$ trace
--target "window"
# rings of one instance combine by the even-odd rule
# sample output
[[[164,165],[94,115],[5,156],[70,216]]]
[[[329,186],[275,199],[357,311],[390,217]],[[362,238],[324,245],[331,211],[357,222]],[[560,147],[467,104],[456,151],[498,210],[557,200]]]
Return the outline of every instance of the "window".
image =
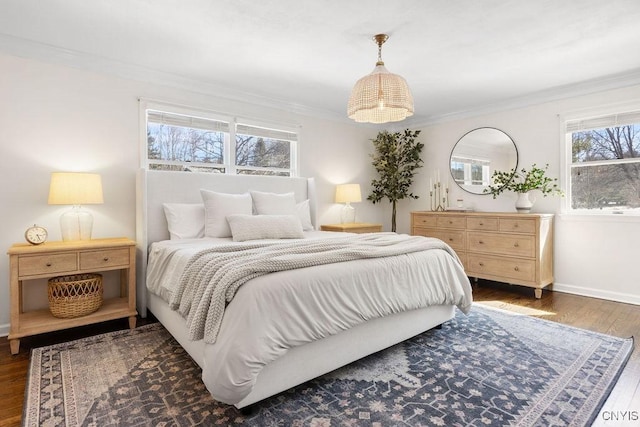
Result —
[[[292,152],[292,145],[297,139],[296,133],[257,127],[248,125],[238,124],[236,128],[235,139],[235,158],[236,172],[240,174],[254,174],[290,176]]]
[[[490,182],[490,161],[486,160],[469,158],[465,158],[457,156],[451,156],[451,169],[455,182],[462,186],[467,185],[476,185],[487,186]]]
[[[229,123],[208,119],[175,114],[164,112],[147,110],[147,156],[149,168],[160,170],[226,172],[224,157],[225,149],[229,139]]]
[[[186,112],[182,109],[178,112],[145,108],[146,129],[145,146],[147,165],[148,169],[178,171],[265,175],[296,176],[297,134],[294,130],[283,130],[262,125],[239,123],[235,125],[235,119],[224,119],[209,117],[203,114]]]
[[[629,113],[605,116],[589,119],[568,121],[566,125],[567,135],[567,156],[569,160],[569,187],[568,192],[570,210],[594,213],[640,214],[640,111]]]

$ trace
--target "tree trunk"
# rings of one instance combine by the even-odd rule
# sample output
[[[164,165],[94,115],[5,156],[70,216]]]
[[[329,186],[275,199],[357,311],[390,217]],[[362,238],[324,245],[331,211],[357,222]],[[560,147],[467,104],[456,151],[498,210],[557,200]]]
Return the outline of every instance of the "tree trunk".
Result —
[[[391,230],[392,232],[396,232],[396,212],[397,214],[396,205],[396,200],[392,201],[392,221]]]

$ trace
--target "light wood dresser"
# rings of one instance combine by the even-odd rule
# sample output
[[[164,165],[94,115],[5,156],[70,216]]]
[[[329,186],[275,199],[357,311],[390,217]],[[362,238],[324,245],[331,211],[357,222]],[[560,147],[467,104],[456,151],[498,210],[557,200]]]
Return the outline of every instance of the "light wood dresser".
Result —
[[[439,238],[451,246],[460,257],[468,276],[535,288],[535,298],[541,298],[543,288],[553,282],[553,214],[492,213],[488,212],[445,212],[417,211],[411,213],[411,234]]]

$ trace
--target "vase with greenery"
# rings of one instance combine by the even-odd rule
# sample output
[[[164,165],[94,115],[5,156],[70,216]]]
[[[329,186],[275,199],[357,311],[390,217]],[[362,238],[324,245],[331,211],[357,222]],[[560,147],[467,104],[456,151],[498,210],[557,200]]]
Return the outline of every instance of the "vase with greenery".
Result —
[[[416,171],[423,164],[420,154],[425,145],[417,140],[421,130],[413,131],[407,129],[402,132],[391,133],[387,131],[379,132],[376,138],[372,140],[375,148],[375,153],[371,155],[373,165],[379,177],[371,181],[372,193],[366,198],[375,204],[386,198],[392,203],[392,220],[391,231],[396,232],[396,223],[397,201],[406,198],[419,199],[410,191]]]
[[[563,192],[559,187],[557,183],[557,178],[551,178],[546,175],[548,164],[543,168],[540,168],[535,164],[528,170],[523,168],[519,170],[513,169],[507,172],[495,170],[492,175],[492,183],[483,192],[492,194],[494,199],[499,195],[505,191],[511,191],[516,193],[520,196],[516,202],[516,209],[520,212],[529,212],[533,204],[529,199],[529,192],[535,190],[539,190],[543,196],[554,195],[563,196]]]

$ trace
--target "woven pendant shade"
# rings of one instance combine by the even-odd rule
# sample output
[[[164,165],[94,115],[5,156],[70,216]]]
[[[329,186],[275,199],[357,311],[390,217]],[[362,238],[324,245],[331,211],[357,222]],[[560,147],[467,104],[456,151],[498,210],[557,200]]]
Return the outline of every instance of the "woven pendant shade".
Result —
[[[378,62],[372,73],[358,80],[353,89],[348,104],[348,117],[358,122],[383,123],[400,121],[414,114],[413,99],[404,77],[388,72],[381,59],[381,45],[387,40],[387,35],[378,35],[373,38],[377,41],[379,48]]]

